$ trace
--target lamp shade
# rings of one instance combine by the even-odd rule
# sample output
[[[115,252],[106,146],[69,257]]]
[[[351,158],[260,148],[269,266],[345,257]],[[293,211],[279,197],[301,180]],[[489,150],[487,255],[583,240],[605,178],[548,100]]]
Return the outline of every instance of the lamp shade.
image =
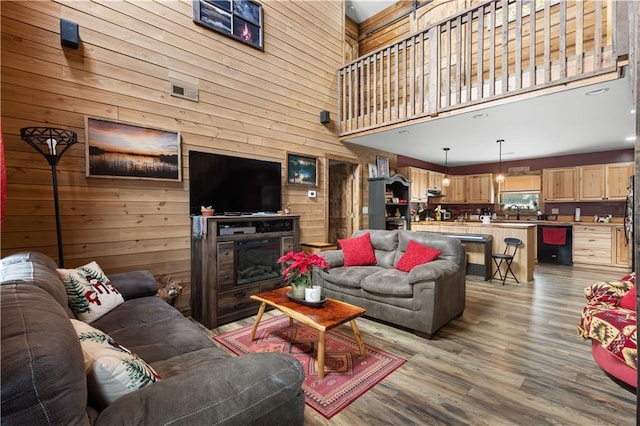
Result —
[[[77,134],[72,131],[64,129],[48,127],[26,127],[21,129],[21,138],[44,156],[48,160],[51,165],[55,164],[68,148],[77,142]]]
[[[499,145],[499,172],[497,176],[496,177],[496,183],[500,183],[504,182],[505,178],[505,177],[502,172],[502,145],[504,141],[503,139],[496,140]]]

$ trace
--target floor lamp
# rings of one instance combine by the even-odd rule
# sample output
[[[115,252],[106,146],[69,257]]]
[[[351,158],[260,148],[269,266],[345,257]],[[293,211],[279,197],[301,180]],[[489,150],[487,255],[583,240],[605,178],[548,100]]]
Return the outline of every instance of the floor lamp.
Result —
[[[40,127],[27,127],[21,129],[21,138],[25,141],[46,158],[52,169],[52,177],[55,211],[57,238],[59,264],[60,268],[64,268],[64,264],[60,223],[58,193],[57,188],[57,165],[64,152],[71,146],[77,142],[77,136],[75,132],[58,128]]]

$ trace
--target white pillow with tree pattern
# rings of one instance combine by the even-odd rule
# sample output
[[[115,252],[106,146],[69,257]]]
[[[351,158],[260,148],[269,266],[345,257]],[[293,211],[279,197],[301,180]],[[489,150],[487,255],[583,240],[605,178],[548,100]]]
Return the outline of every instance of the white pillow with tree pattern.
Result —
[[[58,274],[65,286],[68,297],[69,305],[77,318],[87,323],[91,323],[104,315],[117,306],[124,302],[123,297],[113,285],[97,263],[94,261],[74,269],[57,269]]]
[[[80,341],[83,352],[85,370],[87,377],[89,395],[96,404],[103,408],[125,395],[160,380],[159,376],[153,368],[135,354],[117,343],[107,334],[81,321],[71,319],[72,323]]]

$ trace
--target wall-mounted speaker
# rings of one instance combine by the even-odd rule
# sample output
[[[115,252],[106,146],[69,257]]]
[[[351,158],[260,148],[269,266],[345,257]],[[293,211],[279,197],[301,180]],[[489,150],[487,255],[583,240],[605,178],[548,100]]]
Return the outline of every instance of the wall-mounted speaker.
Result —
[[[79,28],[77,23],[69,21],[64,19],[60,19],[60,26],[61,42],[62,46],[63,46],[75,49],[79,48]]]
[[[320,112],[320,123],[325,124],[330,123],[330,112],[325,110],[324,110]]]

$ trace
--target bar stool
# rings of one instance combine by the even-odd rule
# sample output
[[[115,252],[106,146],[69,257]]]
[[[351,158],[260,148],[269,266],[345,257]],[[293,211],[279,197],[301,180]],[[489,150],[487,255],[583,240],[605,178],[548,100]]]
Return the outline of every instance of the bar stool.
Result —
[[[521,239],[508,237],[504,239],[505,245],[505,249],[503,253],[493,253],[491,256],[497,268],[491,278],[491,282],[494,279],[496,274],[498,274],[503,286],[510,272],[516,283],[520,283],[511,268],[512,263],[519,247],[522,243]],[[503,263],[507,264],[506,270],[503,277],[501,269]]]

